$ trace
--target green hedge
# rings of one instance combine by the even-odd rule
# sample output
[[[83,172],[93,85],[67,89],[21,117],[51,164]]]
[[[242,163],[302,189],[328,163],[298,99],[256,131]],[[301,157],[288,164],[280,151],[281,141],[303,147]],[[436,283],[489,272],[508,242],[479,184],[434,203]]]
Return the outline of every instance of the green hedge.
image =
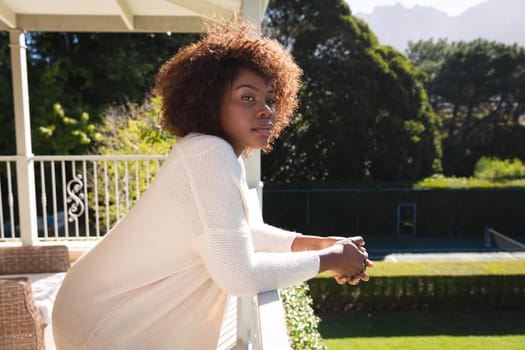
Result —
[[[319,332],[318,327],[321,318],[316,316],[312,307],[313,300],[309,295],[309,286],[305,283],[284,289],[280,290],[280,295],[282,299],[285,311],[286,325],[292,349],[297,350],[325,350],[327,349]]]
[[[370,281],[356,286],[345,285],[340,286],[331,278],[316,278],[308,281],[314,309],[319,312],[358,310],[371,311],[389,310],[440,309],[462,310],[475,309],[525,309],[525,274],[515,275],[470,275],[448,276],[444,275],[430,276],[382,276],[372,277]]]

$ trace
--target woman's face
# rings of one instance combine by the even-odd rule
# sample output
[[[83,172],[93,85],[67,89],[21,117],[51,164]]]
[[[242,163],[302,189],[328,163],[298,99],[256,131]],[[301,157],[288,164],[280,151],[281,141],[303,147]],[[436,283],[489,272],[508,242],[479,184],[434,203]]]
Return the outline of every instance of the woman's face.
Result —
[[[275,112],[274,108],[275,96],[271,86],[269,86],[263,78],[251,70],[241,67],[232,83],[226,90],[222,99],[220,109],[220,121],[221,127],[226,139],[232,146],[237,156],[241,155],[243,151],[247,148],[261,149],[266,147],[272,132],[275,119]]]

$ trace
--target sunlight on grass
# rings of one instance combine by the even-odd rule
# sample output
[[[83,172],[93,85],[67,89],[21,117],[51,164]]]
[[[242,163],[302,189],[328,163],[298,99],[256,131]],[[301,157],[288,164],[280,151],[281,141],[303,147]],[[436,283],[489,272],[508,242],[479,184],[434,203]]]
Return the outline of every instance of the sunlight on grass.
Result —
[[[391,350],[456,350],[460,349],[477,350],[521,350],[525,349],[525,335],[510,335],[506,336],[416,336],[360,338],[351,338],[325,339],[325,343],[329,350],[366,349],[367,350],[382,350],[386,349]]]
[[[343,312],[326,314],[321,316],[320,332],[329,350],[357,349],[376,350],[460,350],[464,349],[473,350],[525,350],[525,314],[520,310],[441,311],[429,311],[359,312]]]
[[[493,261],[460,261],[420,262],[387,262],[377,261],[374,268],[367,270],[372,277],[377,276],[412,276],[416,275],[420,276],[443,275],[480,275],[495,274],[499,275],[514,274],[521,274],[525,273],[525,260],[497,260]],[[323,273],[318,276],[321,277],[332,278],[331,273]]]

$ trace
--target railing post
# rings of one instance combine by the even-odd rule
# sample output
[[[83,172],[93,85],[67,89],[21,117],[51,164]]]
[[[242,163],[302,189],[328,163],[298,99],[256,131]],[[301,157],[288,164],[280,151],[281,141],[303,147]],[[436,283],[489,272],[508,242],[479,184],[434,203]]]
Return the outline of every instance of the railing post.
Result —
[[[32,149],[28,85],[26,51],[25,37],[23,31],[18,29],[10,31],[10,45],[12,72],[13,96],[15,119],[17,163],[16,170],[19,211],[20,230],[21,240],[23,245],[31,245],[38,240],[37,229],[37,224],[36,197],[33,156]]]
[[[246,173],[248,187],[257,189],[260,209],[263,207],[263,199],[262,192],[263,184],[261,181],[261,154],[260,150],[256,150],[250,158],[245,159]],[[260,31],[260,26],[266,8],[264,7],[267,2],[265,1],[250,1],[244,0],[242,3],[242,15],[243,19],[248,20]]]
[[[254,298],[245,296],[238,299],[238,343],[236,349],[252,349],[253,338],[255,330],[255,319],[256,315],[255,311]],[[256,189],[257,193],[259,207],[262,208],[262,192],[263,184],[261,181],[261,155],[259,150],[255,150],[250,158],[245,159],[246,175],[247,184],[250,189]],[[245,0],[242,4],[242,14],[243,18],[253,23],[259,30],[263,12],[261,12],[263,2],[255,1],[250,2]]]
[[[490,248],[492,247],[492,243],[491,230],[488,226],[485,226],[484,233],[484,245],[486,248]]]
[[[291,346],[288,334],[286,328],[286,323],[285,312],[278,290],[272,290],[257,294],[257,307],[258,311],[256,336],[254,340],[254,344],[255,350],[270,350],[274,349],[285,350],[290,350]]]
[[[238,296],[237,311],[237,344],[235,350],[252,350],[252,341],[254,330],[254,319],[256,315],[254,313],[254,298],[249,296]]]

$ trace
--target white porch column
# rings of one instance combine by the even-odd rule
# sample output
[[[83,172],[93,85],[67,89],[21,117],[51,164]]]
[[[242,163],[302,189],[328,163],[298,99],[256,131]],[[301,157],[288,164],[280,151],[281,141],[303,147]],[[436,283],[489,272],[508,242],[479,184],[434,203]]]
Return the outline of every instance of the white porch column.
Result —
[[[254,297],[246,297],[238,297],[237,322],[237,346],[234,348],[241,350],[252,349],[255,329],[254,318],[255,320]],[[247,183],[249,188],[257,190],[260,207],[262,208],[262,192],[263,184],[261,181],[261,157],[260,152],[258,149],[251,157],[245,160]],[[243,0],[242,5],[242,17],[251,22],[260,30],[260,25],[264,12],[263,4],[266,0]]]
[[[26,52],[25,37],[23,31],[17,29],[10,31],[10,45],[12,73],[13,95],[15,118],[17,161],[16,166],[20,229],[22,245],[31,245],[37,241],[37,225],[36,198],[33,155],[32,151],[30,117]]]
[[[258,149],[250,158],[245,160],[245,163],[247,175],[247,182],[249,187],[257,189],[261,210],[263,204],[262,200],[263,200],[262,192],[263,184],[261,181],[261,154]],[[264,14],[267,1],[265,0],[244,0],[242,6],[242,17],[251,22],[260,30],[260,24]]]

